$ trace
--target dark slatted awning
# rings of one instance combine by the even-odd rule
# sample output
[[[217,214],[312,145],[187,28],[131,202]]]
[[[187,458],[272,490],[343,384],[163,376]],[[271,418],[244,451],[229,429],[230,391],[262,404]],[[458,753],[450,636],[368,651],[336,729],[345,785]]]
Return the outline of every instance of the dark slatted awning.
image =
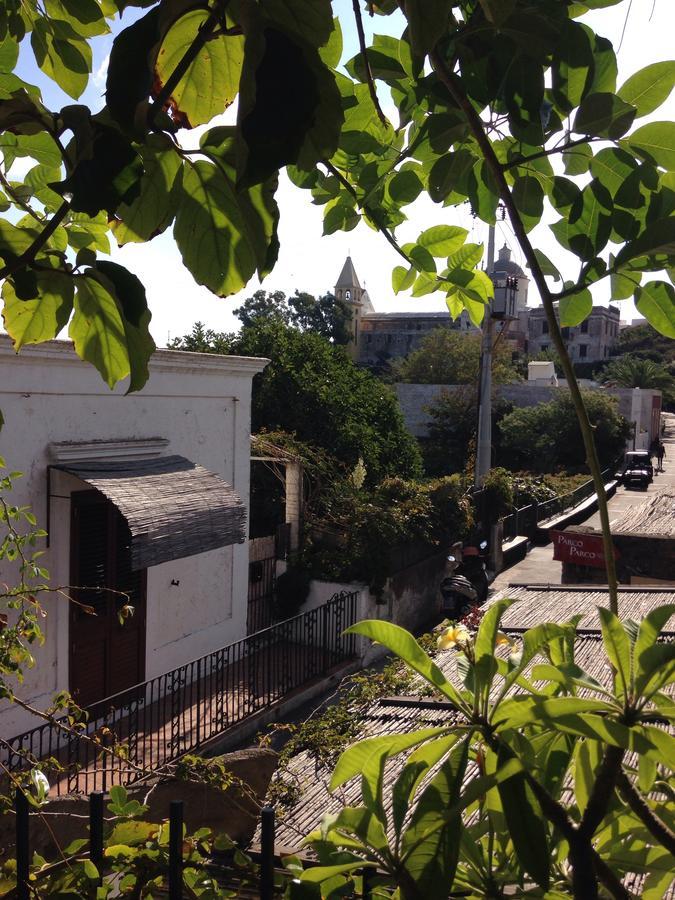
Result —
[[[132,537],[131,549],[133,570],[137,570],[244,541],[246,536],[246,511],[244,503],[232,487],[219,476],[180,455],[142,460],[107,461],[103,460],[59,463],[52,467],[74,475],[98,490],[115,505],[128,523]]]

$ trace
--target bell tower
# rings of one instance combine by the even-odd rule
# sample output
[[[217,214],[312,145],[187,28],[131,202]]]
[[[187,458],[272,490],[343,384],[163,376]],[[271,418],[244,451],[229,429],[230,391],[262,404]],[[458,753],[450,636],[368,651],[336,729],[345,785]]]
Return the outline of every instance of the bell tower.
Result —
[[[361,286],[350,255],[348,255],[334,289],[336,299],[345,301],[350,304],[352,312],[351,337],[347,347],[348,352],[353,359],[357,359],[361,320],[361,316],[365,308],[371,308],[367,293]]]

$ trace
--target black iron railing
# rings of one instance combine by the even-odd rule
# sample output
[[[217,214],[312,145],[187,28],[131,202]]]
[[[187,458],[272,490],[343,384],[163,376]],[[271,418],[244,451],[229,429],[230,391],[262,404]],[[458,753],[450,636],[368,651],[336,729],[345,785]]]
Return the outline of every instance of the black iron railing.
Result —
[[[4,743],[0,758],[9,772],[28,767],[32,761],[52,758],[65,769],[51,777],[53,791],[57,794],[106,790],[114,784],[130,784],[189,753],[316,678],[326,675],[334,666],[355,656],[355,637],[342,632],[356,620],[358,593],[342,592],[322,606],[279,623],[97,703],[88,710],[89,718],[82,737],[58,722],[47,722]],[[105,752],[117,746],[123,746],[123,753]]]
[[[534,503],[518,509],[503,519],[503,535],[505,541],[514,540],[519,534],[533,538],[539,525],[557,517],[579,505],[595,493],[594,481],[589,480],[574,490],[565,494],[540,503]],[[614,468],[608,468],[602,472],[603,480],[606,485],[613,476]]]

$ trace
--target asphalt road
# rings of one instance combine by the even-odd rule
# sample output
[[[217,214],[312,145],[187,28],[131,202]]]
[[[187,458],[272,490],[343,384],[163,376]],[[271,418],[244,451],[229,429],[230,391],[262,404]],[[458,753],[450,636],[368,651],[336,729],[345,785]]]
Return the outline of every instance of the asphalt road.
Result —
[[[664,413],[666,424],[666,432],[662,439],[666,450],[663,472],[657,473],[647,491],[637,490],[630,490],[620,487],[609,503],[610,522],[620,518],[629,507],[641,504],[653,493],[675,493],[675,415]],[[561,584],[562,563],[553,560],[553,548],[551,543],[543,547],[534,547],[524,560],[499,574],[491,586],[492,591],[501,591],[510,584],[530,584],[534,583]],[[595,513],[583,524],[600,528],[599,513]]]

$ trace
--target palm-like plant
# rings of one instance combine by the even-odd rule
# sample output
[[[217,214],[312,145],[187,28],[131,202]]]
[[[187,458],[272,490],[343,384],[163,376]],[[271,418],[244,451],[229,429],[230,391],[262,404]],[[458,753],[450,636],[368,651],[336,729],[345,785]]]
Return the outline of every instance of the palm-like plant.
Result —
[[[650,389],[671,389],[675,387],[675,379],[666,367],[652,360],[630,355],[626,355],[611,361],[606,367],[600,376],[601,382],[609,386]]]

